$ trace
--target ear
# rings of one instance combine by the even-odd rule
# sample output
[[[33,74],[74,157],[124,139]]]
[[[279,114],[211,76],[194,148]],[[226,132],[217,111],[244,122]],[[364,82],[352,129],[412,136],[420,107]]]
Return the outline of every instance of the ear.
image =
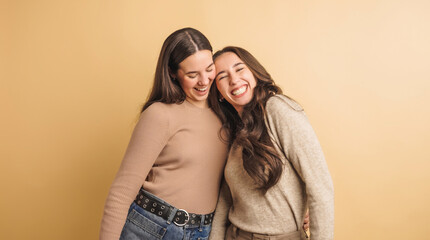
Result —
[[[169,75],[173,80],[177,79],[177,75],[171,71],[170,67],[168,70],[169,74]]]
[[[225,100],[221,93],[217,90],[219,89],[216,90],[218,100],[220,101],[218,102],[223,102]]]

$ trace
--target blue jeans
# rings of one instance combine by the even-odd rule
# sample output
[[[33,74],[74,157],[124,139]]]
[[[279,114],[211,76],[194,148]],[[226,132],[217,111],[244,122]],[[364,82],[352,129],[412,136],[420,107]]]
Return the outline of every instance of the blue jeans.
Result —
[[[167,240],[208,240],[211,229],[211,224],[205,226],[203,223],[196,225],[188,224],[184,226],[180,227],[174,224],[172,221],[174,214],[173,212],[168,221],[152,213],[145,210],[133,202],[130,207],[127,218],[120,237],[120,240],[138,240],[142,239],[149,240],[158,240],[162,239]],[[162,202],[164,201],[154,196],[156,198]]]

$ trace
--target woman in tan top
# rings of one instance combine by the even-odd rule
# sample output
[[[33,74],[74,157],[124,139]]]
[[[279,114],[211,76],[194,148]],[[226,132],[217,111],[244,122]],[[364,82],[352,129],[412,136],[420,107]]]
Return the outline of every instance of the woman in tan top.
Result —
[[[207,239],[210,231],[213,214],[217,202],[220,184],[227,154],[227,144],[221,141],[219,134],[221,123],[209,105],[207,99],[215,74],[211,45],[203,34],[193,28],[184,28],[173,33],[164,41],[157,65],[153,88],[149,98],[145,104],[116,177],[110,189],[105,205],[100,234],[101,240],[160,239]]]
[[[263,66],[246,50],[236,47],[227,47],[213,55],[216,68],[215,80],[217,87],[211,90],[210,100],[214,110],[223,122],[223,129],[228,130],[228,138],[231,148],[224,172],[225,182],[222,187],[213,225],[210,239],[282,239],[293,240],[304,239],[308,237],[302,230],[306,209],[309,208],[311,224],[310,231],[313,240],[333,240],[334,212],[334,198],[332,181],[318,140],[301,106],[291,99],[283,95]]]

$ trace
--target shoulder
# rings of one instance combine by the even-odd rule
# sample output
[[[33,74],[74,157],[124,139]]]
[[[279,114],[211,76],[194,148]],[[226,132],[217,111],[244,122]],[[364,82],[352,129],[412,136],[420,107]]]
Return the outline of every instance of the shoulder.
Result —
[[[173,104],[175,103],[170,104],[161,102],[154,102],[142,112],[142,114],[146,113],[155,114],[159,114],[164,115],[176,108],[178,108],[178,105],[180,104]]]
[[[162,121],[168,119],[169,112],[170,112],[168,104],[163,103],[159,102],[154,102],[141,113],[140,119],[160,120]]]
[[[167,106],[168,104],[160,102],[155,102],[153,103],[144,110],[144,112],[149,110],[150,111],[160,111],[164,110]]]
[[[269,99],[266,105],[266,125],[271,132],[275,135],[282,137],[288,136],[295,139],[307,139],[310,135],[314,136],[313,130],[307,117],[302,107],[295,101],[285,96],[281,95],[276,95]]]
[[[266,116],[267,123],[269,128],[274,129],[282,128],[295,129],[301,128],[309,123],[306,115],[302,106],[292,99],[284,95],[277,94],[269,98],[266,104]]]
[[[278,94],[269,98],[266,104],[266,110],[269,115],[274,112],[276,112],[275,113],[279,111],[284,112],[302,112],[304,111],[303,107],[294,100],[284,95]]]

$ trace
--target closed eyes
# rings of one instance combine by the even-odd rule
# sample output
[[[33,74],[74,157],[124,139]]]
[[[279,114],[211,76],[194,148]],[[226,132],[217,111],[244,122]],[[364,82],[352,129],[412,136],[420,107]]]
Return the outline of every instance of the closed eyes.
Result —
[[[187,76],[192,79],[197,77],[197,73],[192,73],[194,74],[188,74]]]

